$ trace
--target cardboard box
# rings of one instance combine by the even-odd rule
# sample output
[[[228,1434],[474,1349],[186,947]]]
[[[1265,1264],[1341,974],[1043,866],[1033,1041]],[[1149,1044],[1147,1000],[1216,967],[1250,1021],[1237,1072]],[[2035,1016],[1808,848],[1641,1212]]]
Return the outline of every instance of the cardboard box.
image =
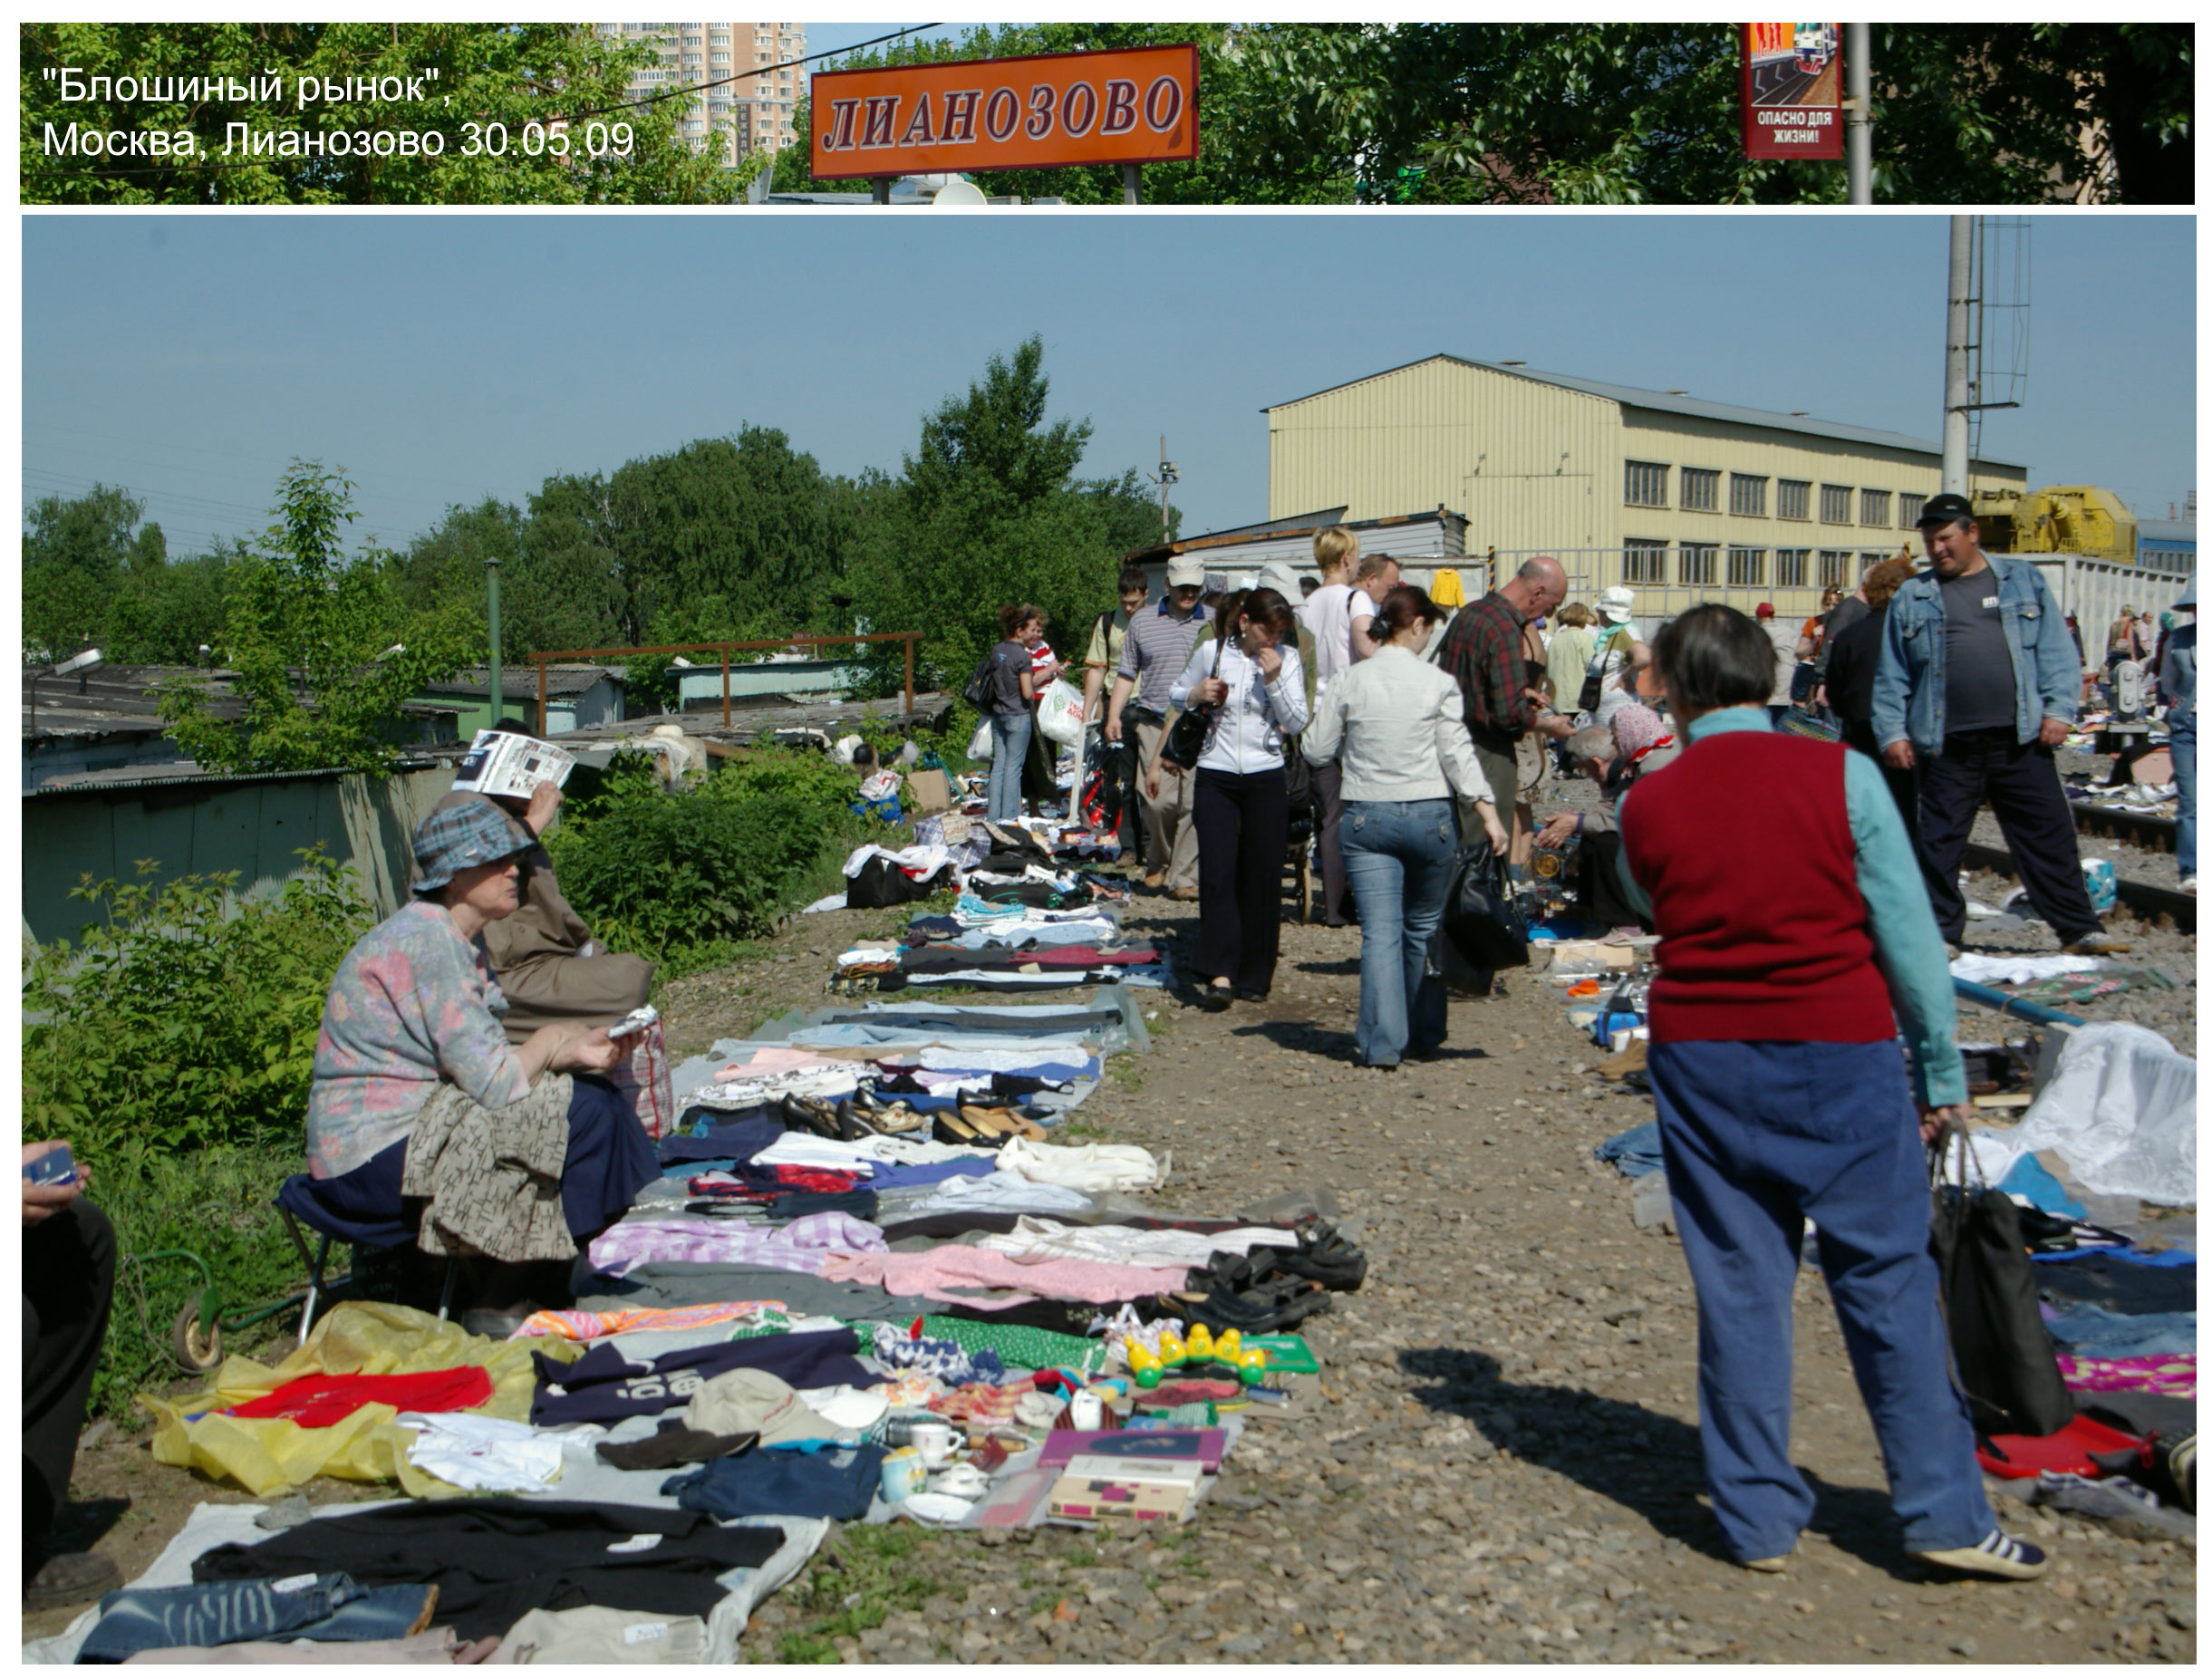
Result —
[[[935,814],[951,809],[953,800],[948,777],[943,770],[912,771],[905,778],[905,792],[913,812],[920,815]]]
[[[565,784],[576,761],[568,752],[528,736],[488,729],[478,731],[457,769],[452,790],[526,799],[540,783],[550,780],[557,786]]]

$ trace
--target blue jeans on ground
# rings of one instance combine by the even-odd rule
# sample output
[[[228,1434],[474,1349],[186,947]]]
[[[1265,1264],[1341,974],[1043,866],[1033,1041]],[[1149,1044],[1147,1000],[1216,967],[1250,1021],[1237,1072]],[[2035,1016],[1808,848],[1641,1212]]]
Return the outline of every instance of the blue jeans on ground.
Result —
[[[1451,799],[1404,802],[1347,801],[1339,829],[1345,868],[1358,910],[1361,929],[1360,999],[1355,1037],[1356,1057],[1365,1066],[1395,1066],[1406,1053],[1427,1054],[1443,1042],[1443,981],[1425,978],[1427,946],[1441,920],[1457,853],[1456,819]]]
[[[1709,1491],[1727,1545],[1741,1560],[1787,1555],[1813,1510],[1813,1497],[1790,1459],[1792,1298],[1805,1219],[1816,1222],[1820,1259],[1879,1443],[1908,1551],[1974,1546],[1996,1526],[1985,1495],[1967,1412],[1955,1387],[1929,1240],[1928,1176],[1900,1053],[1896,1043],[1653,1042],[1647,1057],[1676,1222],[1698,1298],[1700,1429]]]
[[[2186,719],[2169,723],[2169,744],[2178,805],[2177,840],[2177,860],[2179,874],[2186,879],[2196,875],[2196,734],[2193,710]]]
[[[140,1650],[295,1638],[329,1642],[357,1642],[404,1637],[423,1616],[430,1588],[420,1584],[363,1588],[342,1572],[314,1577],[288,1592],[269,1581],[210,1582],[162,1588],[123,1589],[102,1597],[101,1616],[87,1636],[77,1659],[82,1663],[120,1663]]]
[[[990,716],[992,756],[988,788],[987,818],[993,821],[1008,822],[1019,820],[1022,813],[1021,790],[1022,773],[1033,722],[1032,714],[1026,709],[1009,713],[995,713]]]

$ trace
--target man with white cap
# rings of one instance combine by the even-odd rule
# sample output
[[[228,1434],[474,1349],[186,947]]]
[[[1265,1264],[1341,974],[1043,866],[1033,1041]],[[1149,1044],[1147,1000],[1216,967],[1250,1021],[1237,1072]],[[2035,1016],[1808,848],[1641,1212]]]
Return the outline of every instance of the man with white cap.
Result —
[[[1203,561],[1179,554],[1166,566],[1166,593],[1156,608],[1139,612],[1129,622],[1102,733],[1107,741],[1122,740],[1125,709],[1135,726],[1137,763],[1151,763],[1164,723],[1169,691],[1209,619],[1199,606],[1207,577]],[[1159,798],[1142,801],[1146,836],[1147,887],[1167,886],[1177,900],[1194,902],[1197,896],[1197,845],[1195,830],[1190,821],[1193,779],[1172,764],[1163,763]]]

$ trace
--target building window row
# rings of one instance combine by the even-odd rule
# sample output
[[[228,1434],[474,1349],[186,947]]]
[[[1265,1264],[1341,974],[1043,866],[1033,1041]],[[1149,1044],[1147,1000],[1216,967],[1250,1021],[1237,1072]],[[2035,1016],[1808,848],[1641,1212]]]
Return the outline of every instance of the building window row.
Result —
[[[1925,496],[1824,482],[1819,486],[1819,520],[1823,524],[1892,529],[1892,506],[1896,512],[1896,528],[1913,528],[1926,499]],[[1628,507],[1669,507],[1668,464],[1631,459],[1625,463],[1624,501]],[[1720,470],[1684,466],[1678,468],[1680,511],[1719,513]],[[1762,475],[1729,472],[1728,513],[1739,516],[1766,517],[1769,479]],[[1811,522],[1814,485],[1811,480],[1774,479],[1774,515],[1781,520]]]
[[[1814,565],[1814,550],[1803,548],[1774,548],[1738,545],[1727,545],[1724,573],[1719,544],[1685,542],[1676,548],[1673,574],[1670,581],[1668,561],[1670,544],[1662,538],[1629,536],[1624,540],[1622,581],[1630,585],[1711,586],[1724,579],[1731,588],[1800,588],[1807,586]],[[1819,556],[1819,578],[1823,586],[1836,582],[1849,571],[1851,555],[1848,551],[1822,551]],[[1869,564],[1884,555],[1864,556]]]

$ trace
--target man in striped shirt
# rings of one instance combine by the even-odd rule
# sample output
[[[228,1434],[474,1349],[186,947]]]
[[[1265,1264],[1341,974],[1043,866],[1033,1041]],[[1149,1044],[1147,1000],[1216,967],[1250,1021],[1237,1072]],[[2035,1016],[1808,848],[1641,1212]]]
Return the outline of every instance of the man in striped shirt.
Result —
[[[1203,562],[1177,555],[1167,567],[1167,593],[1157,608],[1138,613],[1128,622],[1103,733],[1107,741],[1123,739],[1124,711],[1135,727],[1137,763],[1150,763],[1165,722],[1169,691],[1208,620],[1199,604],[1206,579]],[[1164,761],[1160,798],[1143,800],[1148,870],[1145,884],[1154,889],[1164,883],[1178,901],[1197,899],[1196,832],[1190,820],[1192,785],[1190,775]]]

